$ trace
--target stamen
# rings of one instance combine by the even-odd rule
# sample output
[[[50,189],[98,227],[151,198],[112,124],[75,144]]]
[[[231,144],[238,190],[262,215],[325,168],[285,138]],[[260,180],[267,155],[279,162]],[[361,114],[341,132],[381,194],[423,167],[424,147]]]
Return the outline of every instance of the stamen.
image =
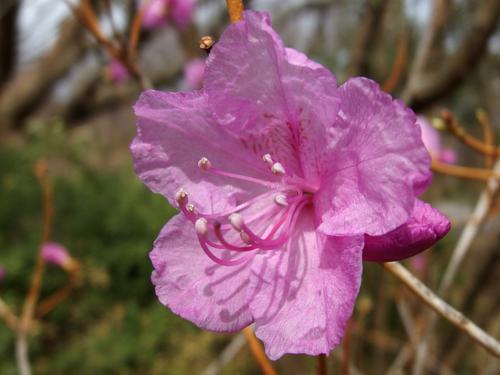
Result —
[[[287,207],[288,206],[287,197],[283,194],[279,194],[274,197],[274,202],[278,205],[283,207]]]
[[[243,219],[241,215],[237,213],[232,213],[228,218],[228,220],[235,230],[240,231],[242,231],[241,230],[243,223]]]
[[[207,170],[212,167],[211,163],[208,158],[204,157],[202,157],[198,162],[198,167],[203,170]]]
[[[239,265],[245,263],[254,256],[251,254],[235,259],[223,259],[217,256],[208,248],[206,240],[203,236],[198,235],[198,238],[200,245],[207,256],[213,261],[218,264],[226,266],[234,266]]]
[[[188,200],[188,195],[187,191],[183,188],[181,188],[175,195],[175,199],[178,205],[181,206],[187,204]]]
[[[251,239],[246,232],[242,231],[240,231],[240,237],[242,241],[248,244],[252,244],[252,240]]]
[[[208,231],[208,223],[206,219],[204,218],[198,218],[195,223],[195,229],[198,235],[201,236],[205,237],[207,235]]]
[[[270,154],[265,154],[264,156],[263,154],[262,160],[266,163],[271,166],[275,163],[274,162]]]
[[[285,175],[285,170],[282,164],[278,162],[277,162],[272,165],[271,170],[273,174],[281,176]]]

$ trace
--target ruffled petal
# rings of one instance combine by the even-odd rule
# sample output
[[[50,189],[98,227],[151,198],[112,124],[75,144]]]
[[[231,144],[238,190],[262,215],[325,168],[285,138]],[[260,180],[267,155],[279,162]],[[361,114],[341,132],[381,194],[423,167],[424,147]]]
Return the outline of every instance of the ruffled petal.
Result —
[[[329,237],[316,233],[314,226],[312,208],[302,212],[294,233],[286,248],[257,255],[252,262],[250,282],[248,293],[251,312],[255,320],[257,336],[264,342],[267,355],[274,361],[286,353],[302,353],[310,355],[328,353],[341,341],[347,321],[351,315],[361,281],[363,237]]]
[[[411,218],[405,224],[394,230],[382,236],[365,236],[365,247],[363,251],[363,259],[367,261],[387,262],[404,259],[412,256],[430,247],[447,234],[451,227],[450,221],[441,213],[430,205],[417,199]]]
[[[337,111],[339,99],[336,95],[336,81],[334,76],[325,68],[309,59],[300,52],[285,48],[280,38],[271,27],[268,13],[247,11],[244,16],[244,20],[229,26],[213,48],[207,61],[206,73],[204,85],[210,105],[216,117],[222,125],[243,139],[261,154],[270,153],[278,161],[284,165],[286,170],[302,177],[311,178],[306,174],[315,173],[312,177],[316,177],[317,154],[325,143],[325,129],[334,119]]]
[[[249,282],[249,264],[231,267],[218,265],[208,258],[200,247],[192,224],[181,215],[177,215],[166,224],[154,244],[150,257],[154,267],[152,278],[156,293],[161,303],[168,307],[175,313],[186,319],[191,321],[201,328],[216,331],[230,332],[237,331],[252,323],[253,320],[247,305],[247,289]]]
[[[175,204],[175,194],[182,188],[186,189],[190,195],[190,200],[198,207],[207,212],[220,210],[234,204],[240,199],[247,199],[262,192],[263,188],[258,185],[212,175],[198,168],[198,161],[203,157],[207,157],[213,166],[226,171],[264,179],[273,179],[272,175],[259,157],[244,147],[241,142],[223,129],[213,120],[204,95],[199,92],[187,93],[166,93],[150,90],[143,93],[134,107],[137,118],[138,133],[131,145],[136,172],[142,180],[152,191],[160,193],[168,198],[171,204]]]
[[[365,78],[353,78],[340,87],[341,105],[338,117],[331,130],[337,136],[331,140],[328,152],[329,160],[324,167],[325,176],[321,190],[314,196],[321,232],[330,235],[350,235],[357,234],[382,235],[396,228],[406,222],[412,213],[416,195],[422,192],[431,180],[430,157],[422,142],[418,125],[416,125],[414,113],[401,102],[393,99],[387,94],[381,91],[377,83]]]

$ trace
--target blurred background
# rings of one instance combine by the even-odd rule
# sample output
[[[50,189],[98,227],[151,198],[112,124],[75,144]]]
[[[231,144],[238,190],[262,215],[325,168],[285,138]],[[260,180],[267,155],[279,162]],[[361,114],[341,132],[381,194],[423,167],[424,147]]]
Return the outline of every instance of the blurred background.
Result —
[[[229,22],[225,0],[163,0],[159,1],[109,0],[79,1],[47,0],[1,0],[0,5],[0,314],[0,375],[17,374],[15,355],[15,326],[31,284],[41,243],[50,240],[65,246],[72,262],[47,259],[39,300],[28,334],[30,360],[35,374],[260,374],[259,368],[241,336],[205,332],[174,315],[158,303],[149,279],[152,268],[147,255],[159,230],[175,212],[163,197],[150,193],[135,176],[128,147],[136,131],[131,107],[144,87],[173,91],[201,88],[206,50],[200,49],[200,37],[208,34],[216,40]],[[460,165],[487,172],[493,168],[494,159],[473,151],[450,132],[438,132],[431,124],[442,128],[441,109],[447,108],[467,134],[492,145],[500,135],[500,0],[429,0],[257,0],[245,2],[246,8],[270,11],[274,26],[289,47],[298,49],[329,68],[341,82],[358,74],[377,80],[385,90],[406,101],[419,115],[431,138],[430,151],[445,167]],[[329,373],[340,373],[348,360],[353,374],[499,374],[500,363],[441,318],[433,323],[427,308],[378,265],[366,263],[362,289],[343,345],[328,357]],[[500,334],[500,230],[498,193],[490,189],[487,211],[475,226],[477,232],[446,293],[444,298],[497,338]],[[458,178],[445,168],[423,198],[446,213],[454,225],[449,235],[432,249],[403,263],[433,289],[438,290],[457,243],[486,184],[485,178]],[[314,374],[315,358],[287,355],[274,364],[279,374]],[[419,342],[426,341],[429,350],[419,354]],[[229,359],[224,366],[214,366],[216,360]]]

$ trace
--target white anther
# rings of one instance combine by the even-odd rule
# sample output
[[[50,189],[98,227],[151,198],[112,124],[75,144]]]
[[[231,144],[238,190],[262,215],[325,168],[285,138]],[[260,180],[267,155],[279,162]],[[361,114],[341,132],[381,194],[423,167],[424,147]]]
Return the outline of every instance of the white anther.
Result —
[[[274,202],[278,205],[283,207],[287,207],[288,206],[287,197],[283,194],[277,194],[274,198]]]
[[[242,241],[248,244],[251,244],[252,242],[251,238],[249,236],[246,232],[242,231],[240,231],[240,237]]]
[[[175,194],[175,199],[179,206],[182,206],[187,203],[188,199],[188,194],[186,190],[182,188]]]
[[[202,157],[198,162],[198,167],[201,169],[206,170],[210,168],[211,167],[211,163],[208,158],[204,157]]]
[[[272,173],[276,175],[280,175],[281,176],[285,174],[285,170],[281,163],[277,162],[273,164],[271,168]]]
[[[228,219],[229,223],[233,226],[233,228],[237,230],[241,230],[243,223],[243,219],[241,215],[237,213],[232,213],[234,214],[229,215]]]
[[[192,213],[196,212],[195,211],[195,206],[192,204],[190,203],[186,205],[186,210]]]
[[[204,218],[198,218],[195,222],[195,229],[198,235],[203,236],[205,236],[208,232],[208,223],[206,219]]]
[[[270,154],[265,154],[264,156],[263,154],[262,160],[269,165],[272,166],[273,164],[274,163]]]

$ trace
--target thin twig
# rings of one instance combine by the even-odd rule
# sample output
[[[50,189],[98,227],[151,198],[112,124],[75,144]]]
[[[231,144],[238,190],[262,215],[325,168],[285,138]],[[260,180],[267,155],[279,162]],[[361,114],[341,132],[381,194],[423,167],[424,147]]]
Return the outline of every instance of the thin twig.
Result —
[[[226,0],[227,7],[231,23],[235,23],[241,21],[243,18],[243,12],[244,8],[243,1],[241,0]]]
[[[36,263],[32,278],[31,286],[24,303],[22,312],[17,329],[16,342],[16,358],[19,371],[21,375],[31,375],[31,370],[28,357],[28,347],[27,336],[39,296],[45,268],[45,262],[42,257],[40,249],[44,243],[48,242],[51,236],[53,217],[53,195],[52,186],[47,175],[47,162],[43,159],[38,161],[35,167],[35,173],[42,190],[43,221],[42,224],[42,235]]]
[[[495,138],[493,128],[488,116],[485,111],[480,109],[480,110],[476,111],[476,117],[481,126],[483,130],[483,134],[484,142],[488,149],[495,149]],[[487,169],[492,169],[495,159],[495,155],[485,155],[485,164]]]
[[[251,351],[253,355],[260,367],[262,371],[265,375],[277,375],[277,374],[269,360],[265,354],[260,344],[257,340],[250,325],[242,330],[247,340]]]
[[[447,110],[443,110],[441,115],[445,123],[447,130],[455,136],[459,140],[474,150],[480,153],[485,155],[489,155],[495,157],[500,157],[500,149],[487,144],[467,133],[467,131],[460,125],[455,117],[451,112]]]
[[[389,271],[394,275],[418,297],[436,312],[465,333],[471,338],[485,348],[489,352],[495,356],[500,358],[500,342],[484,331],[458,311],[449,305],[441,299],[419,280],[414,276],[403,266],[397,262],[390,262],[386,263],[382,263],[383,267]]]
[[[487,180],[491,179],[500,180],[500,172],[486,169],[477,168],[454,165],[443,163],[436,159],[432,159],[432,171],[460,178],[470,179],[477,180]]]
[[[393,65],[392,69],[389,76],[386,80],[382,85],[382,89],[386,92],[391,93],[395,90],[399,83],[407,62],[408,52],[408,42],[406,33],[402,33],[400,37],[398,43],[396,54]]]
[[[221,373],[223,368],[232,360],[245,345],[246,341],[245,337],[242,333],[238,333],[232,340],[221,353],[202,373],[202,375],[216,375]]]
[[[69,275],[69,279],[67,283],[61,288],[55,292],[51,295],[41,301],[40,302],[37,307],[35,313],[36,318],[40,318],[44,316],[51,311],[61,302],[67,297],[73,288],[76,284],[79,276],[77,269]]]
[[[327,357],[325,354],[321,354],[317,356],[316,369],[316,371],[317,375],[327,375]],[[347,368],[349,367],[349,363],[347,363]]]
[[[350,375],[350,364],[351,348],[352,326],[353,322],[352,321],[352,316],[351,318],[347,323],[346,329],[342,344],[343,351],[342,370],[342,374],[345,375]],[[326,373],[326,368],[325,370],[325,375]]]
[[[16,315],[11,311],[9,307],[5,302],[4,300],[0,298],[0,318],[2,318],[7,326],[9,328],[14,331],[15,331],[18,323],[18,319]]]

